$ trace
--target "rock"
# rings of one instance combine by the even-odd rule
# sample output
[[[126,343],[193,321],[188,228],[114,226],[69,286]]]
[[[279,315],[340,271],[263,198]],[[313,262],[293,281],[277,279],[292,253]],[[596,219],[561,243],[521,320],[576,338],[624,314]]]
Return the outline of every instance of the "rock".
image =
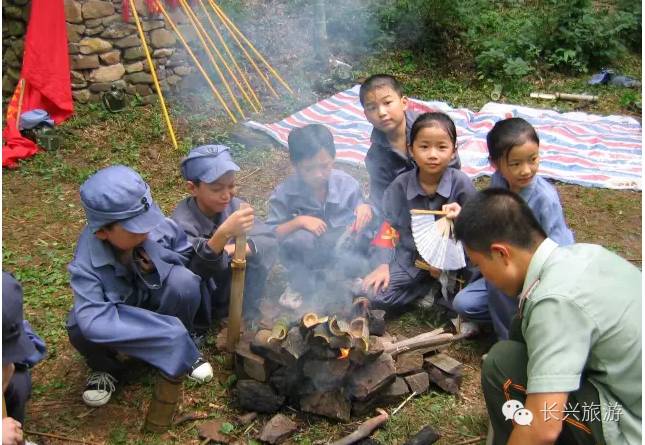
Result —
[[[6,75],[2,77],[2,91],[7,97],[12,94],[13,94],[17,81],[13,80],[13,79]]]
[[[176,42],[176,38],[174,33],[168,30],[164,29],[156,29],[150,32],[150,37],[151,45],[155,48],[163,48],[170,47],[174,46]]]
[[[77,2],[73,0],[65,0],[65,19],[70,23],[83,23],[83,16],[81,13],[81,5]]]
[[[285,397],[277,394],[269,385],[252,380],[239,380],[236,386],[235,392],[239,405],[246,410],[267,413],[272,413],[278,410],[285,401]]]
[[[203,423],[198,426],[198,436],[202,439],[209,439],[214,442],[227,444],[232,441],[232,437],[229,436],[221,432],[221,429],[224,422],[223,420],[214,420]]]
[[[138,34],[132,34],[128,36],[127,36],[116,41],[114,43],[115,46],[121,48],[127,48],[140,46],[141,44]]]
[[[102,21],[104,20],[100,18],[99,19],[95,19],[85,20],[84,25],[89,28],[93,28],[98,26],[102,26]]]
[[[16,67],[16,68],[20,67],[21,63],[18,57],[15,52],[11,48],[7,48],[4,53],[3,56],[3,63],[8,66]]]
[[[88,85],[82,73],[72,70],[71,72],[70,70],[71,85],[73,89],[79,89],[84,88]]]
[[[104,63],[107,65],[111,65],[114,64],[119,63],[121,58],[120,53],[120,51],[116,50],[112,51],[110,51],[99,55],[99,59]]]
[[[78,90],[72,91],[72,96],[74,100],[80,103],[86,103],[90,101],[91,95],[88,89],[81,89],[83,90]]]
[[[11,79],[12,79],[17,82],[18,79],[20,79],[20,71],[14,68],[10,67],[6,69],[6,75]]]
[[[107,91],[111,89],[112,85],[116,85],[120,88],[126,89],[127,85],[123,79],[112,82],[104,82],[94,83],[89,86],[89,91],[92,93],[101,93]]]
[[[261,431],[260,440],[272,444],[278,444],[280,443],[289,436],[297,429],[297,425],[287,417],[282,414],[278,414],[270,419]]]
[[[122,18],[120,14],[115,14],[110,16],[109,16],[102,19],[102,24],[107,27],[114,23],[118,23],[116,22],[123,23]]]
[[[186,55],[184,51],[182,50],[177,50],[170,58],[168,61],[168,66],[170,67],[174,67],[184,65],[186,64]]]
[[[90,69],[97,68],[100,66],[98,58],[98,55],[95,54],[91,55],[76,55],[71,57],[71,68],[77,70]]]
[[[308,359],[303,366],[303,373],[313,384],[316,390],[321,391],[329,391],[341,386],[350,366],[350,361],[346,359],[344,360],[322,360]]]
[[[181,77],[175,75],[171,75],[166,78],[167,83],[171,86],[173,86],[179,83],[180,80],[181,82]]]
[[[68,52],[71,56],[72,55],[80,54],[80,45],[77,43],[69,43],[68,46]]]
[[[13,39],[9,45],[15,52],[18,55],[22,56],[24,48],[24,43],[23,39]]]
[[[127,48],[124,52],[123,55],[123,59],[128,61],[133,60],[137,60],[142,59],[146,56],[145,55],[143,48],[140,46],[136,47]]]
[[[25,23],[29,23],[30,13],[31,8],[30,5],[28,5],[22,8],[22,21]]]
[[[109,42],[100,38],[83,38],[80,42],[80,52],[85,55],[103,53],[111,50],[113,45]]]
[[[143,62],[139,61],[134,63],[125,65],[125,69],[127,74],[143,71]]]
[[[395,380],[396,373],[394,359],[388,354],[385,353],[379,356],[377,360],[353,371],[349,376],[347,386],[352,397],[359,400],[363,400],[385,387]]]
[[[151,74],[143,72],[134,72],[136,73],[126,74],[124,78],[128,83],[137,84],[143,83],[144,84],[153,84],[153,79]]]
[[[419,372],[421,373],[414,374],[404,377],[404,379],[412,392],[416,392],[418,394],[423,394],[428,390],[429,386],[429,375],[425,372]]]
[[[10,36],[20,36],[24,35],[25,30],[25,26],[22,21],[12,20],[3,20],[3,35]]]
[[[192,68],[188,66],[179,66],[175,68],[174,69],[174,73],[179,76],[185,76],[193,72]]]
[[[13,3],[16,5],[20,6],[24,6],[28,4],[29,2],[29,0],[13,0]]]
[[[164,21],[162,20],[147,20],[142,22],[142,26],[144,31],[147,32],[156,29],[165,27],[164,26]]]
[[[111,82],[122,78],[125,73],[125,69],[121,63],[108,66],[102,66],[97,69],[90,74],[90,81],[98,83],[103,82]]]
[[[165,58],[171,57],[174,52],[174,49],[170,48],[160,48],[153,51],[153,57],[158,58],[163,57],[167,57]]]
[[[80,25],[70,24],[68,22],[67,27],[68,42],[76,43],[80,42],[82,33],[86,30],[84,25]]]
[[[82,5],[82,14],[84,19],[87,20],[87,19],[102,18],[114,14],[115,10],[114,6],[111,2],[107,1],[95,0],[89,0]]]
[[[424,359],[423,355],[419,353],[415,352],[410,352],[399,355],[396,360],[396,371],[397,375],[404,375],[417,372],[423,370]]]
[[[394,381],[389,385],[385,387],[382,391],[371,396],[367,399],[363,401],[355,401],[352,406],[352,413],[357,416],[364,416],[372,413],[376,407],[394,404],[401,400],[410,393],[408,386],[403,378],[397,376]]]
[[[104,29],[103,26],[98,26],[100,27],[92,28],[87,28],[85,31],[85,35],[90,36],[94,36],[100,34],[103,30]]]
[[[308,412],[343,421],[349,421],[351,410],[351,403],[343,393],[339,390],[334,391],[316,392],[303,396],[300,400],[300,407],[302,411]]]
[[[111,24],[102,32],[101,37],[103,38],[116,39],[120,39],[130,35],[136,33],[136,29],[132,26],[122,22],[116,22]]]
[[[9,4],[5,5],[7,6],[3,5],[2,10],[2,15],[5,17],[22,20],[22,9],[18,7]]]
[[[412,437],[406,441],[404,445],[431,445],[438,441],[441,437],[441,435],[433,429],[431,425],[427,425]]]
[[[134,89],[134,94],[137,94],[142,97],[148,96],[153,94],[153,90],[152,89],[149,85],[145,84],[137,84],[132,86]]]

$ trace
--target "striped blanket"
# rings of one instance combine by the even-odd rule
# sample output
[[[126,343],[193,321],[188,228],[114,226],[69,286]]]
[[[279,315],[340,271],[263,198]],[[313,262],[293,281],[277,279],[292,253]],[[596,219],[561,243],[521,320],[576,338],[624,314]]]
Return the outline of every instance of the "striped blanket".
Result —
[[[479,112],[461,108],[455,109],[443,102],[410,99],[409,108],[415,111],[441,111],[447,113],[455,122],[458,134],[458,144],[463,171],[473,178],[493,173],[487,159],[486,134],[498,120],[510,117],[522,117],[531,123],[539,133],[541,154],[540,174],[559,181],[593,187],[641,190],[642,127],[635,119],[623,116],[600,116],[579,112],[559,113],[555,111],[488,102]],[[365,118],[358,97],[358,85],[306,108],[276,123],[266,124],[250,121],[245,125],[266,133],[283,145],[287,146],[287,137],[290,130],[311,123],[322,123],[329,127],[334,136],[338,161],[362,165],[369,146],[372,127]]]

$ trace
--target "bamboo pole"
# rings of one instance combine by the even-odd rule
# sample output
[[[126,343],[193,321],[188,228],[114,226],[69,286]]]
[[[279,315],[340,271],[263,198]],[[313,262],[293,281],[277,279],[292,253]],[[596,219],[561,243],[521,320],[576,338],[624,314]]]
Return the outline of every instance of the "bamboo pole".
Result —
[[[448,212],[437,210],[416,209],[411,209],[410,212],[413,215],[430,215],[445,216],[449,213]]]
[[[212,42],[194,14],[191,8],[187,3],[186,0],[179,0],[181,5],[194,28],[199,39],[202,44],[211,63],[223,84],[231,99],[236,109],[244,120],[246,117],[230,86],[223,73],[216,62],[215,59],[202,35],[203,33],[212,44]]]
[[[194,54],[183,36],[166,11],[160,0],[156,0],[156,3],[169,24],[180,40],[191,57],[200,72],[201,73],[211,89],[213,93],[225,110],[233,122],[238,123],[237,119],[225,102],[223,98]]]
[[[235,252],[231,263],[232,273],[231,292],[229,304],[227,341],[227,349],[230,353],[234,352],[240,337],[243,303],[243,298],[246,263],[246,252],[247,238],[245,233],[235,238]],[[242,203],[240,209],[247,208],[250,204]]]
[[[25,92],[26,82],[24,78],[21,78],[18,83],[20,87],[19,99],[18,101],[17,112],[16,127],[20,132],[20,118],[22,110],[23,103],[24,97]]]
[[[219,11],[221,15],[233,28],[244,41],[251,49],[254,53],[264,64],[267,68],[276,78],[289,92],[290,94],[294,94],[292,90],[286,82],[282,78],[277,72],[266,60],[261,54],[247,38],[243,35],[232,21],[228,18],[224,12],[219,6],[215,4],[215,6]],[[213,5],[212,0],[208,0],[212,3]]]
[[[145,37],[145,35],[141,24],[134,0],[129,0],[131,8],[141,42],[143,47],[153,80],[157,94],[159,98],[167,128],[173,144],[174,148],[178,150],[178,145],[172,125],[161,89],[159,84],[154,65]]]
[[[213,0],[208,0],[211,7],[218,17],[222,22],[227,29],[238,46],[249,61],[257,73],[259,77],[263,80],[267,87],[275,97],[279,97],[278,93],[275,90],[271,84],[268,78],[260,69],[257,65],[253,58],[248,52],[244,46],[240,41],[237,36],[235,32],[226,21],[220,13],[217,8]]]
[[[201,7],[203,12],[210,24],[218,39],[231,61],[237,72],[251,96],[252,102],[256,104],[255,111],[258,112],[262,110],[262,106],[251,85],[245,72],[240,67],[231,51],[219,30],[216,26],[202,0],[198,2]],[[243,92],[244,95],[244,89],[239,85],[238,85]]]

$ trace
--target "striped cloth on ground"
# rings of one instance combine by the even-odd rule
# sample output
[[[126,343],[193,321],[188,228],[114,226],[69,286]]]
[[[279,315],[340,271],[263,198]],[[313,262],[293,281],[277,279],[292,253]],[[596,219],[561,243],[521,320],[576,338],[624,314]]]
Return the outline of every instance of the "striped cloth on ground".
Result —
[[[455,122],[458,134],[458,145],[463,171],[473,178],[493,174],[487,158],[486,135],[497,120],[512,117],[522,117],[534,126],[540,138],[541,163],[539,173],[543,176],[564,182],[593,187],[641,190],[642,129],[640,123],[632,118],[624,116],[601,116],[578,112],[560,113],[550,110],[496,103],[487,103],[478,113],[462,108],[453,108],[443,102],[410,99],[409,108],[417,112],[440,111],[447,113]],[[333,134],[337,150],[337,161],[362,165],[369,146],[372,126],[365,118],[358,97],[359,85],[341,92],[297,112],[278,122],[270,124],[262,124],[254,121],[246,122],[247,126],[264,132],[283,145],[287,146],[287,136],[291,129],[313,123],[324,123]]]

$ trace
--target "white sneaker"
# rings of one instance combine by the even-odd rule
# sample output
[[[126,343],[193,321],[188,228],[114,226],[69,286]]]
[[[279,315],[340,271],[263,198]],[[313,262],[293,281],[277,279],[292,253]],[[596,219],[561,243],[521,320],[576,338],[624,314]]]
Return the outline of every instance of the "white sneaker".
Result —
[[[91,407],[99,407],[108,403],[112,394],[116,390],[115,385],[117,381],[112,375],[106,372],[94,371],[88,376],[86,387],[83,393],[82,398],[85,404]]]
[[[207,383],[212,380],[213,376],[213,371],[212,367],[209,362],[205,361],[202,357],[199,357],[196,362],[192,366],[190,374],[188,376],[191,380],[195,381],[201,384]]]

